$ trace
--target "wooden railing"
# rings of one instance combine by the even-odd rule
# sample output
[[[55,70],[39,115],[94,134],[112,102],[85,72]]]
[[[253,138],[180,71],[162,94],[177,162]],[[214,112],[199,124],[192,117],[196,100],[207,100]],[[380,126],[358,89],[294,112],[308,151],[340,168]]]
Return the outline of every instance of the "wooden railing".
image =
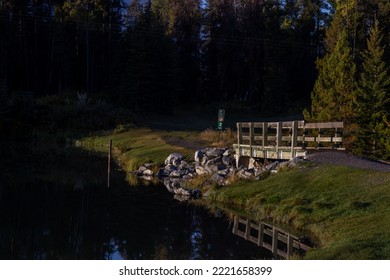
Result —
[[[342,136],[343,122],[313,123],[306,123],[303,121],[289,121],[287,122],[243,122],[237,123],[237,136],[238,142],[235,146],[237,155],[255,157],[289,159],[298,156],[303,155],[304,151],[308,149],[330,149],[345,150],[342,146],[343,140]]]
[[[265,223],[259,223],[243,217],[235,216],[234,219],[233,231],[232,229],[233,234],[237,235],[257,245],[270,250],[274,254],[285,259],[287,259],[294,255],[304,255],[311,247],[301,242],[298,237],[291,234],[273,226]]]

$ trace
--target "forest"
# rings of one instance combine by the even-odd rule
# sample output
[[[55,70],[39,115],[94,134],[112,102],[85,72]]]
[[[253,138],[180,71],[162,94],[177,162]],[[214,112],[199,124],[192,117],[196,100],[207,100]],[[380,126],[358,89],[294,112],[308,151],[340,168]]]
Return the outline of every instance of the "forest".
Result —
[[[32,120],[26,111],[32,110],[35,122],[56,130],[61,125],[79,123],[80,115],[88,115],[97,120],[85,122],[85,126],[97,126],[105,128],[123,120],[129,111],[134,114],[146,113],[165,114],[176,109],[208,111],[222,106],[227,109],[269,115],[302,113],[307,121],[344,121],[350,149],[356,154],[385,159],[390,159],[390,39],[390,0],[185,0],[129,0],[0,0],[0,135],[29,126]],[[64,109],[60,117],[58,104],[67,104],[75,99],[80,104],[93,104],[93,109]],[[26,100],[33,100],[40,106],[26,109]],[[107,124],[101,122],[101,115],[111,115],[104,118]],[[57,108],[51,111],[47,108],[48,104]],[[47,119],[49,115],[57,124]]]

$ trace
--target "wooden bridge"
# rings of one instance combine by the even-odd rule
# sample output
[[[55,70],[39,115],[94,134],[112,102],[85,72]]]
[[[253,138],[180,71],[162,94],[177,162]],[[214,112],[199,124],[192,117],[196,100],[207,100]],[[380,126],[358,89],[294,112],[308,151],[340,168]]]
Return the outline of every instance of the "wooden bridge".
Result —
[[[233,234],[237,235],[257,245],[265,248],[269,250],[277,256],[282,258],[287,259],[294,255],[302,255],[306,253],[311,247],[301,242],[298,237],[292,235],[282,230],[268,224],[264,223],[257,223],[249,219],[243,218],[235,215],[234,220],[233,231],[232,229]]]
[[[303,121],[288,121],[286,122],[241,122],[237,123],[237,139],[238,143],[234,145],[237,157],[246,156],[253,158],[282,159],[291,159],[300,156],[305,156],[308,149],[324,149],[345,150],[342,146],[343,140],[342,136],[343,122],[313,123],[306,123]]]

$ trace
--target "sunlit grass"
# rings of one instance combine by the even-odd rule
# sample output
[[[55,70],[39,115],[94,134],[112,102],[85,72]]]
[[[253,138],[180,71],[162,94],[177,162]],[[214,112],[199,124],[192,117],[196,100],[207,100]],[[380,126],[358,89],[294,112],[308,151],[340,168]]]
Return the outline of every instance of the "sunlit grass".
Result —
[[[233,186],[220,189],[214,192],[212,199],[235,207],[240,206],[259,220],[269,220],[275,223],[287,224],[294,228],[308,233],[314,240],[319,248],[312,249],[305,258],[326,259],[390,259],[390,173],[369,171],[337,166],[314,166],[303,169],[290,170],[264,180],[253,182],[239,182]]]
[[[199,132],[176,132],[156,131],[148,129],[131,129],[126,132],[112,135],[85,138],[80,140],[80,145],[88,149],[92,149],[99,152],[108,153],[109,140],[112,139],[113,145],[113,152],[116,158],[120,163],[123,169],[127,171],[131,171],[136,169],[141,165],[145,163],[153,163],[157,165],[163,163],[169,154],[176,152],[182,153],[186,158],[192,158],[194,154],[194,149],[186,147],[183,143],[190,142],[199,142]],[[207,145],[207,141],[203,141],[201,144]]]

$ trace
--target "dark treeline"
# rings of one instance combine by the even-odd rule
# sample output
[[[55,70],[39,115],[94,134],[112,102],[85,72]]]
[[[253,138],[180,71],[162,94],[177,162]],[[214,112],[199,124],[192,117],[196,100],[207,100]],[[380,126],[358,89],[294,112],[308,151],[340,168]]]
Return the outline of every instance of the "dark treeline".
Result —
[[[80,93],[79,97],[100,99],[135,112],[148,111],[159,113],[170,112],[173,107],[185,109],[208,106],[255,110],[261,113],[301,112],[302,108],[310,108],[305,113],[306,119],[316,121],[342,120],[357,125],[351,130],[359,130],[369,120],[376,120],[371,126],[360,130],[365,135],[376,132],[379,125],[382,129],[381,140],[386,136],[390,127],[386,111],[390,111],[387,67],[390,57],[390,50],[384,43],[390,41],[390,1],[386,0],[188,0],[132,0],[128,1],[116,0],[0,0],[0,114],[6,112],[10,96],[18,92],[31,93],[35,96],[61,96],[71,93]],[[369,79],[377,76],[368,65],[383,62],[384,82],[377,88],[371,86]],[[376,21],[378,24],[376,49],[368,40]],[[381,114],[367,113],[374,102]],[[369,94],[370,90],[381,94]],[[376,51],[376,60],[371,55]]]
[[[331,16],[329,2],[319,1],[209,0],[170,1],[166,0],[140,1],[103,0],[31,1],[2,0],[0,7],[1,53],[1,72],[2,90],[10,93],[19,92],[31,92],[37,95],[56,95],[68,91],[85,92],[90,95],[103,94],[108,98],[135,109],[160,109],[161,105],[217,103],[250,104],[264,111],[280,111],[308,100],[316,77],[315,60],[323,50],[324,31]]]

